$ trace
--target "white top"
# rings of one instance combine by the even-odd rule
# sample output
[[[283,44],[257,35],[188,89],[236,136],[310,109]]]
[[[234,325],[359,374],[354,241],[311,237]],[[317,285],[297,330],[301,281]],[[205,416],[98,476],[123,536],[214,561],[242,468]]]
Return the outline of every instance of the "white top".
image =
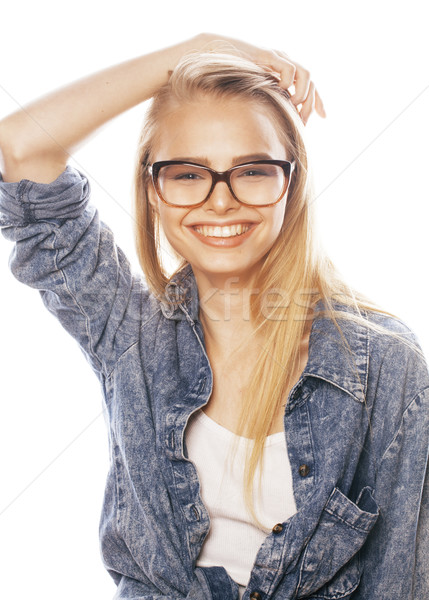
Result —
[[[264,530],[253,523],[244,502],[244,462],[247,446],[251,441],[236,435],[207,416],[203,411],[199,410],[192,416],[186,429],[185,435],[188,457],[196,466],[201,486],[201,497],[210,515],[211,525],[210,530],[197,561],[197,566],[223,566],[231,577],[241,586],[247,585],[256,555],[267,534],[271,531],[274,525],[285,521],[297,511],[293,494],[292,475],[288,457],[284,431],[267,437],[264,450],[261,485],[259,489],[259,468],[256,473],[254,486],[255,494],[255,512]],[[231,459],[234,439],[237,443],[233,463]]]

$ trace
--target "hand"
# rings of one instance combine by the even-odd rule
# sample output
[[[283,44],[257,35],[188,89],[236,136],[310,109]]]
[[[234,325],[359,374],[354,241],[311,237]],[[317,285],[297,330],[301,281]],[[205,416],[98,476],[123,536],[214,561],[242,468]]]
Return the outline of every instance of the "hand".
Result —
[[[293,85],[295,90],[291,97],[291,101],[295,106],[304,124],[308,122],[311,113],[315,110],[318,115],[325,118],[326,114],[322,101],[308,70],[298,63],[289,58],[287,54],[281,51],[258,47],[236,39],[209,33],[201,34],[203,45],[201,49],[223,52],[245,57],[279,75],[279,86],[288,90]]]

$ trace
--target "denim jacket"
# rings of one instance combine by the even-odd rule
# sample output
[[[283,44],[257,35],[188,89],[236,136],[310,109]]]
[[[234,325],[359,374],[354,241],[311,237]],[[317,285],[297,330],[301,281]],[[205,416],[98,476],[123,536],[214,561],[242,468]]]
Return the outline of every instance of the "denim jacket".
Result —
[[[179,300],[175,305],[154,299],[140,276],[135,276],[107,226],[100,222],[97,211],[89,204],[90,188],[86,177],[70,166],[53,182],[45,185],[23,180],[17,183],[0,183],[0,223],[5,237],[16,242],[11,258],[11,269],[19,280],[39,290],[44,303],[79,344],[103,386],[111,460],[100,523],[100,543],[104,563],[117,585],[116,600],[237,600],[238,587],[223,567],[196,567],[196,561],[211,523],[199,492],[199,480],[194,464],[187,458],[184,431],[190,415],[209,400],[213,379],[198,312],[198,296],[194,276],[189,265],[166,292]],[[310,336],[308,364],[287,398],[284,421],[297,512],[270,532],[257,553],[244,599],[393,600],[429,600],[429,497],[427,468],[429,428],[429,380],[426,362],[401,340],[341,319],[342,333],[352,352],[346,352],[342,337],[330,319],[316,312]],[[368,312],[369,320],[416,341],[409,329],[396,318]]]

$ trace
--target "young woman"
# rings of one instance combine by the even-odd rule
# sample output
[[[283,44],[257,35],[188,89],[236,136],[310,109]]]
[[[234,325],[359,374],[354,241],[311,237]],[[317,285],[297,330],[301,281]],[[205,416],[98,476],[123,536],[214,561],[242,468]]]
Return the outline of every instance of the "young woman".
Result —
[[[312,193],[301,129],[314,108],[323,116],[323,105],[307,72],[281,52],[263,50],[236,40],[205,34],[178,45],[116,66],[48,96],[0,122],[0,145],[3,157],[0,208],[4,235],[17,243],[10,266],[17,278],[40,290],[45,304],[77,340],[102,383],[108,417],[111,461],[100,528],[103,559],[118,588],[117,599],[152,600],[289,599],[422,600],[429,595],[428,485],[427,481],[429,376],[415,337],[401,321],[377,309],[343,283],[318,246],[312,230]],[[135,185],[136,240],[145,280],[132,276],[128,262],[91,205],[88,180],[65,163],[72,150],[102,123],[152,96],[138,151]],[[160,253],[165,243],[179,264],[171,277]],[[291,97],[287,90],[294,82],[295,94]]]

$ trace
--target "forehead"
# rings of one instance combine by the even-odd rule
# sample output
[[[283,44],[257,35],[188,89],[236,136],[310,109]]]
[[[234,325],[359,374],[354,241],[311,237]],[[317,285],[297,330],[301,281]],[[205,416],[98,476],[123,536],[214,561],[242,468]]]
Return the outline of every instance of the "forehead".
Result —
[[[193,159],[218,169],[228,168],[238,157],[262,154],[278,159],[287,159],[285,147],[278,134],[278,127],[271,111],[264,104],[239,98],[229,99],[221,99],[210,97],[203,97],[194,101],[172,107],[163,115],[158,124],[158,130],[154,150],[154,160],[188,160]]]

